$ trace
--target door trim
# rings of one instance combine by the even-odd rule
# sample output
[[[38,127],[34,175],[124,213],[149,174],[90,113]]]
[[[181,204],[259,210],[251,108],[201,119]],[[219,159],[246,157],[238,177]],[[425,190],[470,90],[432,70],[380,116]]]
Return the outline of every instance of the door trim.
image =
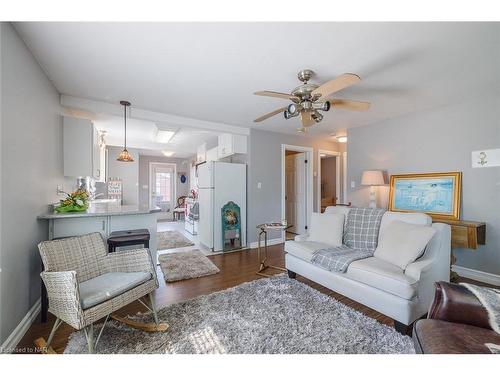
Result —
[[[343,200],[344,195],[343,195],[341,183],[341,153],[337,151],[323,150],[317,150],[317,158],[318,162],[317,169],[317,192],[318,197],[317,201],[318,207],[318,211],[316,212],[321,212],[321,154],[329,155],[331,156],[335,156],[336,162],[336,194],[338,201]]]
[[[309,226],[310,219],[313,211],[313,206],[314,202],[313,197],[314,192],[313,189],[313,172],[314,152],[313,147],[308,147],[285,144],[281,144],[281,218],[285,218],[285,210],[286,206],[285,197],[286,193],[285,176],[285,152],[286,150],[302,152],[306,153],[307,157],[306,174],[306,211],[307,215],[306,220],[306,226]],[[285,241],[286,235],[285,231],[281,231],[281,235],[282,241]]]
[[[157,166],[173,167],[173,195],[172,199],[173,203],[172,210],[176,204],[177,194],[177,166],[175,163],[155,162],[149,162],[148,185],[149,186],[148,191],[148,206],[151,211],[152,207],[152,188],[153,190],[152,183],[152,178],[153,168]],[[172,216],[174,214],[171,212]]]

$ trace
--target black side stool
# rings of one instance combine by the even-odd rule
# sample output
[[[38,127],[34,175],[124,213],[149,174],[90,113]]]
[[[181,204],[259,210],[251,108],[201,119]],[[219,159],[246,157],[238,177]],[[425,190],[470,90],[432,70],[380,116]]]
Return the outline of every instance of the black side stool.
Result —
[[[108,248],[108,252],[115,252],[117,247],[121,247],[133,245],[137,245],[142,244],[145,248],[149,248],[149,244],[150,236],[149,230],[145,229],[138,229],[136,230],[132,230],[118,231],[112,232],[107,240]]]

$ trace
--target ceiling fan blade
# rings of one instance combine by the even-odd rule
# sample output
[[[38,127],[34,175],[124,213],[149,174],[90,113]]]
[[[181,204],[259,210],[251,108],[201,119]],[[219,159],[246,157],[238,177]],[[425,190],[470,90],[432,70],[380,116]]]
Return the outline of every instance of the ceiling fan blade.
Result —
[[[324,98],[332,94],[352,85],[360,81],[360,77],[355,74],[349,73],[345,73],[332,80],[325,83],[314,90],[311,94],[313,96],[320,96]]]
[[[271,91],[258,91],[253,94],[260,96],[275,97],[290,100],[296,98],[295,96],[289,94]]]
[[[255,122],[260,122],[269,118],[284,111],[286,108],[287,107],[284,107],[277,109],[258,118],[253,121]]]
[[[333,108],[339,108],[347,110],[360,111],[365,111],[369,109],[371,105],[371,103],[367,102],[359,101],[344,99],[331,99],[329,101]]]
[[[310,113],[305,111],[302,111],[300,114],[301,119],[302,127],[305,128],[309,127],[315,123],[315,122],[312,118]]]

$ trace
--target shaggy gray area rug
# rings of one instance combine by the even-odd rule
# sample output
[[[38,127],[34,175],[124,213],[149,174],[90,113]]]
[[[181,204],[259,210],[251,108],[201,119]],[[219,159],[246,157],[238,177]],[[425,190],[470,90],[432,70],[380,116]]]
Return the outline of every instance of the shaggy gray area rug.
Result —
[[[164,231],[157,233],[157,250],[161,250],[191,246],[195,244],[191,241],[181,233],[177,231]]]
[[[163,254],[159,256],[160,267],[161,267],[166,282],[172,282],[180,280],[195,278],[219,273],[220,271],[207,257],[198,250],[192,250],[190,251],[184,251],[175,253]]]
[[[116,322],[107,323],[97,348],[98,353],[238,353],[242,354],[261,353],[415,353],[411,337],[401,335],[392,328],[381,324],[301,282],[282,276],[278,276],[245,283],[229,289],[168,306],[159,310],[159,318],[171,326],[165,333],[146,333]],[[70,336],[65,353],[87,353],[85,336],[82,330]],[[152,321],[151,314],[135,316],[135,320]]]

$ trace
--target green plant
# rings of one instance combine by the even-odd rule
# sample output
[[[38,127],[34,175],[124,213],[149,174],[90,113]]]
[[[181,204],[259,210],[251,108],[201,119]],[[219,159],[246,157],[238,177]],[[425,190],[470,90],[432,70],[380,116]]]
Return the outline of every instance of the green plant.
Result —
[[[71,193],[66,193],[67,195],[66,199],[60,200],[60,205],[54,209],[58,212],[77,212],[84,211],[88,209],[88,198],[89,198],[88,194],[85,190],[79,189]]]

